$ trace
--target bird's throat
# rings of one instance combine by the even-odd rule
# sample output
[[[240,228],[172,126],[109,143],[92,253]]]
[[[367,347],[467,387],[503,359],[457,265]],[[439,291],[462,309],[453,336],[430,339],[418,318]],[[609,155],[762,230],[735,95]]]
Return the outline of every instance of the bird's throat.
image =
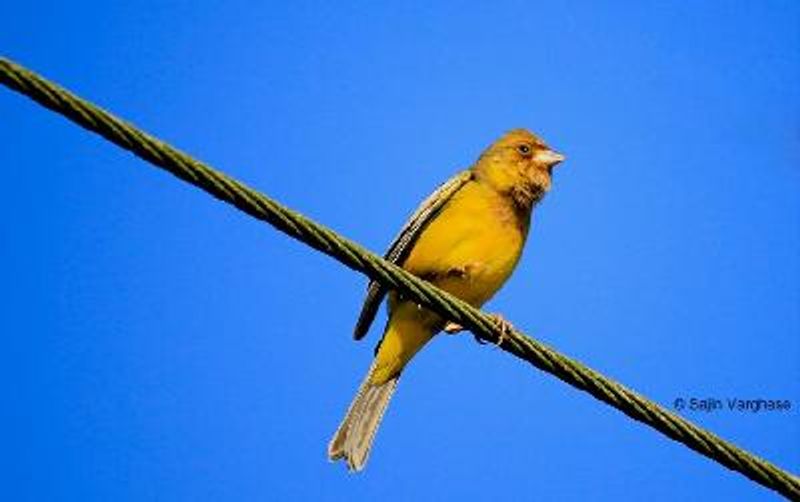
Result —
[[[533,207],[540,202],[547,191],[542,186],[531,184],[517,184],[510,188],[509,195],[516,211],[522,214],[529,214]]]

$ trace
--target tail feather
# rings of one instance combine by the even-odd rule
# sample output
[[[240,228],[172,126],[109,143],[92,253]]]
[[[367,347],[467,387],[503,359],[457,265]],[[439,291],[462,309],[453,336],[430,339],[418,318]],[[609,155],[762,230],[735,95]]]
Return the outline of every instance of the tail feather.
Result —
[[[373,365],[360,387],[342,422],[328,446],[328,455],[331,460],[345,459],[351,471],[359,471],[363,469],[366,463],[375,435],[399,380],[399,375],[379,385],[375,385],[370,382],[370,378],[374,369]]]

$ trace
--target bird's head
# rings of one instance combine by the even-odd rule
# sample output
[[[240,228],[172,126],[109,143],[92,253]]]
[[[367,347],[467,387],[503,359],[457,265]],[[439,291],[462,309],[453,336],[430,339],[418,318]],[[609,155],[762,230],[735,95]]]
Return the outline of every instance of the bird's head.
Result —
[[[473,167],[476,177],[483,182],[487,183],[502,193],[509,193],[519,202],[530,204],[535,203],[551,188],[552,168],[564,160],[564,156],[549,148],[539,137],[524,129],[514,129],[505,134],[485,150]]]

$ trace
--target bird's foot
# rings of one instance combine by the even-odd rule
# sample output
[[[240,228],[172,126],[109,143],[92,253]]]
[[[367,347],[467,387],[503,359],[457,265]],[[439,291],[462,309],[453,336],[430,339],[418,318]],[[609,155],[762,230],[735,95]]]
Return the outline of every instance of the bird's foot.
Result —
[[[490,317],[500,333],[497,341],[496,346],[500,347],[507,336],[509,334],[514,330],[514,326],[500,314],[491,314]]]
[[[450,321],[445,325],[444,329],[444,332],[451,335],[460,333],[460,332],[464,330],[463,326],[457,323]]]
[[[499,338],[496,343],[497,347],[501,346],[506,337],[514,328],[512,324],[499,314],[490,314],[490,317],[495,326],[500,332]],[[444,332],[451,335],[459,333],[464,330],[464,326],[452,321],[448,321],[444,328]],[[486,344],[487,342],[477,336],[475,336],[476,341],[481,344]]]
[[[449,320],[443,329],[444,332],[449,335],[454,335],[464,331],[464,327],[460,324]],[[486,344],[486,342],[477,336],[473,334],[476,342],[480,344]]]

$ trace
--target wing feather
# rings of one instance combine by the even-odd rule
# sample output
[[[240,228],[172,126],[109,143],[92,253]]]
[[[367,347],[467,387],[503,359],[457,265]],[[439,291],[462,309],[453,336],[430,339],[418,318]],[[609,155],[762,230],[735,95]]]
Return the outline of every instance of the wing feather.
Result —
[[[460,190],[466,183],[472,179],[472,171],[464,170],[451,178],[437,188],[435,192],[425,199],[405,224],[392,242],[384,256],[385,259],[398,265],[402,265],[422,232],[454,194]],[[388,290],[372,279],[367,286],[367,293],[357,322],[354,329],[354,339],[359,340],[366,335],[386,294]]]

